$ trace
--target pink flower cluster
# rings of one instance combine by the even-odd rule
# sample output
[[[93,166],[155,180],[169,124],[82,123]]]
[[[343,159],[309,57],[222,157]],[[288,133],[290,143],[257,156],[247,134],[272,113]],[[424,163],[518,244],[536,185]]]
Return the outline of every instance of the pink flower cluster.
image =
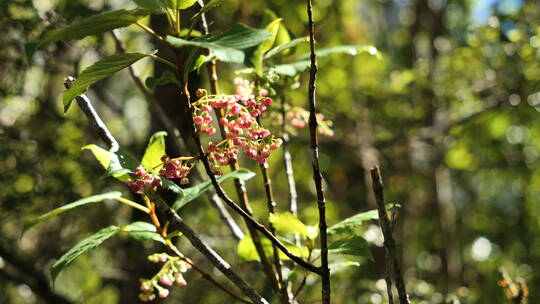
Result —
[[[292,128],[287,128],[287,131],[294,135],[296,135],[295,129],[299,129],[304,128],[308,126],[309,118],[309,111],[306,110],[300,107],[293,107],[285,113],[286,127],[294,127]],[[330,137],[334,135],[334,131],[331,129],[333,122],[329,120],[325,120],[325,116],[321,113],[317,113],[316,115],[318,123],[318,132],[323,135]],[[273,112],[270,116],[273,125],[279,125],[283,124],[283,121],[281,113]]]
[[[191,269],[191,265],[177,258],[168,255],[164,253],[157,253],[159,254],[154,254],[148,257],[149,261],[156,263],[166,263],[159,272],[153,278],[146,280],[141,279],[139,299],[144,302],[153,301],[156,297],[155,292],[157,291],[158,296],[161,298],[166,298],[169,294],[169,290],[166,288],[174,285],[181,286],[186,286],[187,283],[182,274]]]
[[[220,167],[236,163],[238,151],[242,150],[250,158],[264,165],[271,151],[277,149],[281,144],[281,139],[274,139],[268,129],[263,128],[258,124],[257,119],[272,103],[272,99],[268,96],[268,90],[262,89],[257,91],[253,83],[240,78],[235,79],[236,90],[235,95],[207,95],[205,90],[199,89],[196,94],[200,99],[194,104],[195,108],[193,119],[195,124],[199,125],[202,133],[211,135],[216,131],[211,125],[212,119],[210,114],[214,108],[222,111],[223,115],[219,120],[219,124],[224,128],[227,141],[218,145],[210,143],[208,147],[209,157],[213,172],[217,175],[221,174]]]
[[[163,168],[159,170],[159,174],[164,176],[169,179],[173,179],[177,178],[180,179],[180,184],[185,185],[189,183],[187,176],[190,172],[191,168],[187,164],[182,162],[178,160],[171,160],[170,156],[165,155],[160,159],[164,164]]]
[[[149,187],[157,187],[161,185],[161,179],[157,176],[147,172],[142,166],[138,166],[135,170],[136,179],[130,179],[126,182],[131,191],[138,194],[144,194],[144,188]]]

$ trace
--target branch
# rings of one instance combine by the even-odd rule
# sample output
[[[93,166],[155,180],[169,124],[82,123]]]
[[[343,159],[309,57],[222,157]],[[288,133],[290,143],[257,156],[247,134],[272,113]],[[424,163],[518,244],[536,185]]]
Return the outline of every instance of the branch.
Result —
[[[112,151],[118,151],[119,147],[118,143],[112,135],[106,126],[96,112],[90,102],[86,95],[81,95],[76,97],[76,101],[83,112],[91,123],[95,131],[99,136]],[[65,79],[64,86],[68,89],[75,80],[76,79],[70,76]]]
[[[193,114],[194,108],[192,104],[187,82],[183,80],[182,92],[186,99],[186,105],[191,115],[188,115],[189,123],[192,132],[192,136],[199,153],[199,155],[207,173],[215,189],[218,196],[228,205],[254,227],[262,233],[286,255],[296,263],[308,270],[319,274],[321,273],[320,269],[312,264],[295,255],[280,241],[264,226],[258,222],[232,200],[227,195],[217,180],[217,179],[211,168],[206,152],[205,152],[198,134],[197,129],[193,121]]]
[[[392,233],[392,225],[387,213],[385,204],[382,179],[379,167],[377,166],[371,169],[371,174],[373,191],[375,195],[379,217],[379,222],[384,238],[384,244],[386,251],[386,259],[387,269],[392,269],[397,291],[398,291],[399,300],[401,304],[408,304],[409,300],[406,291],[400,265],[396,256],[395,242]],[[391,293],[391,285],[387,285],[389,296]]]
[[[255,303],[268,304],[268,302],[263,298],[234,272],[229,264],[200,238],[197,233],[190,228],[177,213],[168,206],[166,202],[153,191],[149,189],[146,189],[145,193],[156,205],[161,213],[163,213],[169,222],[186,237],[195,248],[202,254],[219,270],[245,294],[249,298]]]
[[[168,132],[171,136],[174,146],[178,152],[185,151],[188,145],[180,140],[180,132],[174,125],[153,94],[146,89],[141,80],[135,73],[133,68],[129,65],[128,70],[131,77],[136,86],[143,95],[149,105],[151,110],[155,113]],[[207,195],[210,201],[217,210],[220,216],[225,222],[234,237],[240,240],[245,236],[234,219],[230,214],[221,201],[215,193],[209,192]],[[121,53],[125,53],[125,49],[123,47],[121,42],[113,30],[112,35],[115,41],[117,50]],[[202,176],[197,168],[193,172],[195,176],[202,180]]]
[[[245,295],[255,303],[259,304],[268,304],[268,302],[263,298],[253,289],[249,286],[231,269],[230,265],[206,244],[201,239],[163,200],[152,191],[146,191],[147,195],[157,204],[158,208],[175,227],[186,236],[192,245],[201,253],[206,257],[230,280],[243,291]],[[80,107],[87,107],[88,112],[95,114],[86,116],[94,126],[96,126],[98,135],[112,148],[114,143],[118,148],[118,144],[112,136],[95,111],[85,95],[76,97]],[[65,84],[68,88],[70,84],[66,80]],[[84,101],[79,103],[79,100]]]
[[[257,229],[246,220],[246,225],[257,253],[260,259],[263,270],[265,274],[269,279],[272,285],[272,288],[276,291],[280,289],[279,282],[282,282],[279,278],[279,273],[277,278],[263,248],[259,235],[256,230]],[[241,205],[244,210],[251,216],[254,216],[250,205],[246,187],[244,181],[236,178],[234,180],[235,189]],[[219,94],[219,87],[216,64],[213,60],[207,65],[208,74],[211,86],[211,90],[212,94]],[[201,18],[203,29],[205,35],[209,35],[209,29],[205,13],[201,14]],[[218,124],[222,139],[226,139],[226,135],[224,127],[220,124]],[[230,165],[231,170],[235,171],[239,169],[239,165],[238,162]],[[215,111],[218,120],[223,116],[222,109]],[[199,0],[198,2],[202,9],[204,6],[203,0]]]
[[[316,114],[316,82],[317,66],[315,48],[314,26],[312,6],[312,0],[307,0],[307,7],[310,47],[310,75],[308,91],[309,99],[309,113],[310,144],[312,156],[313,177],[317,194],[319,217],[320,242],[321,252],[321,267],[322,289],[322,300],[323,304],[329,304],[331,296],[330,274],[330,270],[328,266],[327,223],[326,225],[326,204],[324,192],[322,184],[322,176],[319,164],[318,137],[318,124]]]

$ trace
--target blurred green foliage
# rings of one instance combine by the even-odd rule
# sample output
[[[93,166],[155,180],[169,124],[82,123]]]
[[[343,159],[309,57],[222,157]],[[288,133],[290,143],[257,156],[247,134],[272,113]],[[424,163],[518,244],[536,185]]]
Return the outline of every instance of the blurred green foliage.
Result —
[[[540,268],[540,82],[540,6],[533,1],[511,0],[470,1],[314,0],[318,48],[340,45],[375,45],[382,53],[382,59],[363,53],[353,56],[342,54],[320,58],[317,90],[319,111],[334,123],[335,136],[321,139],[321,163],[328,193],[328,220],[331,225],[358,212],[374,208],[367,173],[373,163],[381,163],[387,198],[402,205],[396,232],[406,280],[413,303],[442,303],[445,296],[457,303],[504,303],[504,295],[497,282],[501,278],[499,267],[504,266],[512,276],[523,276],[531,289],[530,303],[538,303],[540,298],[534,287],[540,285],[540,277],[534,270]],[[47,274],[52,262],[79,240],[108,225],[123,225],[142,218],[123,205],[108,203],[86,207],[31,229],[19,240],[24,220],[83,197],[114,190],[130,195],[124,185],[102,177],[102,170],[90,153],[79,148],[99,141],[81,112],[75,106],[64,117],[61,99],[64,76],[75,75],[99,58],[116,53],[110,34],[86,38],[79,42],[57,42],[39,50],[30,64],[24,57],[24,43],[38,39],[46,30],[62,27],[76,19],[112,9],[137,7],[132,1],[0,0],[0,133],[0,303],[47,303],[36,287],[38,278],[30,269]],[[79,259],[56,281],[56,292],[76,303],[135,303],[139,277],[150,277],[156,270],[144,258],[159,249],[157,245],[141,244],[121,235]],[[125,71],[99,83],[88,92],[96,108],[122,146],[140,158],[150,135],[163,127],[154,122],[146,104]],[[383,303],[385,296],[383,250],[375,221],[360,230],[369,242],[375,260],[359,259],[360,266],[346,268],[333,276],[333,303]],[[220,32],[238,22],[259,28],[267,8],[274,11],[295,38],[307,35],[305,1],[230,1],[208,13],[212,31]],[[256,287],[263,287],[255,262],[243,263],[235,254],[237,245],[206,199],[198,199],[181,214]],[[306,224],[316,224],[317,214],[306,130],[301,130],[290,143],[299,195],[299,216]],[[186,288],[175,288],[166,302],[222,303],[223,295],[193,273]],[[279,212],[288,211],[287,185],[280,155],[276,154],[269,162]],[[129,51],[146,52],[157,46],[135,27],[129,27],[120,34]],[[266,223],[264,194],[261,190],[262,180],[260,174],[247,182],[256,216]],[[298,88],[287,91],[288,101],[295,106],[307,106],[306,74],[301,75]],[[230,65],[220,64],[218,70],[223,91],[231,91],[234,72]],[[311,277],[300,302],[315,303],[319,298],[319,282]],[[162,75],[148,60],[135,64],[136,72],[144,78]],[[183,240],[179,248],[208,270],[210,266]],[[207,86],[206,74],[195,75],[203,86]],[[298,45],[296,54],[306,53],[307,44]],[[241,164],[258,173],[256,165],[246,161]],[[174,103],[163,100],[164,106],[174,108]],[[19,259],[8,259],[11,253],[18,253]],[[143,21],[160,24],[156,19]]]

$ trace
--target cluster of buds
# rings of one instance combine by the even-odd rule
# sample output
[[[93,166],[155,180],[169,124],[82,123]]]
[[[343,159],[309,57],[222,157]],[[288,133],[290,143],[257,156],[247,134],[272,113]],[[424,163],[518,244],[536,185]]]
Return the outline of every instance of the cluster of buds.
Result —
[[[185,185],[189,183],[189,180],[187,176],[190,172],[191,168],[184,162],[176,159],[171,159],[169,156],[165,155],[160,159],[163,163],[163,168],[159,170],[159,174],[164,176],[169,179],[180,179],[180,184]]]
[[[148,260],[154,263],[165,263],[159,272],[151,279],[140,279],[140,290],[139,299],[144,302],[153,301],[156,297],[156,292],[159,298],[166,298],[169,294],[167,287],[170,287],[174,285],[181,286],[188,285],[182,274],[191,269],[191,265],[181,260],[177,257],[172,257],[164,253],[157,253],[152,255],[148,256]]]
[[[219,118],[219,124],[224,128],[226,136],[225,141],[218,144],[210,143],[208,147],[209,161],[215,174],[221,175],[220,167],[236,163],[238,151],[242,150],[250,158],[264,165],[271,151],[277,149],[281,144],[281,140],[273,138],[269,130],[261,127],[256,120],[272,103],[272,99],[268,97],[269,91],[265,89],[256,89],[255,85],[247,80],[235,78],[236,91],[234,95],[208,95],[206,90],[200,89],[195,93],[199,99],[194,105],[193,119],[195,124],[200,126],[200,131],[205,134],[213,134],[216,130],[211,126],[212,120],[210,113],[215,109],[221,111],[223,117]]]
[[[153,188],[161,185],[161,179],[157,176],[147,172],[142,166],[138,166],[134,172],[137,178],[129,179],[126,183],[132,192],[139,194],[144,194],[144,188],[149,187]]]

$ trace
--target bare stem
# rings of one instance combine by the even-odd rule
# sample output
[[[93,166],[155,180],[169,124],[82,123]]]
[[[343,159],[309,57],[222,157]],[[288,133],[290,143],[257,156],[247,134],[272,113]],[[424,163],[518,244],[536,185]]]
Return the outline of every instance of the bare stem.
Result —
[[[392,271],[398,293],[400,304],[408,304],[409,300],[406,291],[400,265],[396,256],[395,242],[392,233],[392,226],[386,210],[384,199],[384,189],[381,175],[379,167],[377,166],[371,169],[371,174],[373,191],[375,195],[379,217],[379,222],[384,238],[384,244],[386,251],[386,257],[387,269],[392,269]],[[391,289],[391,286],[387,284],[387,288]],[[387,292],[391,295],[391,290]],[[392,265],[389,268],[388,265]]]
[[[322,300],[323,304],[329,304],[331,296],[330,274],[330,270],[328,266],[327,223],[326,225],[326,204],[324,192],[322,184],[322,176],[319,164],[318,137],[318,124],[316,114],[316,82],[317,66],[315,48],[314,26],[312,6],[312,0],[307,0],[307,7],[310,47],[310,77],[308,89],[309,101],[309,113],[310,144],[312,157],[313,177],[317,194],[319,214],[320,245],[321,249],[321,268],[322,290]]]
[[[165,39],[154,31],[154,30],[143,24],[137,21],[135,21],[134,24],[138,26],[146,32],[160,41],[165,41]]]

